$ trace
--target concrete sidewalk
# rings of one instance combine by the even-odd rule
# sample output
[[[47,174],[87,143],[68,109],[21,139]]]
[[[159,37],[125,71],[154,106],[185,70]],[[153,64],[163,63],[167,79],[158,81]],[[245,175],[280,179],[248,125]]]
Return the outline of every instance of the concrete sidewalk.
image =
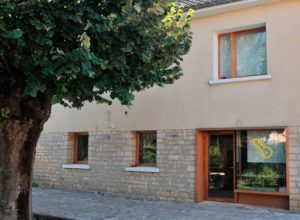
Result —
[[[237,204],[210,202],[203,202],[199,204],[192,203],[153,201],[147,201],[122,198],[104,195],[97,193],[76,192],[72,191],[40,188],[33,188],[33,212],[37,214],[79,220],[98,220],[102,219],[119,220],[131,220],[135,219],[142,220],[191,220],[195,219],[204,220],[256,220],[260,219],[267,220],[300,220],[300,214],[278,209],[273,209],[261,208]]]

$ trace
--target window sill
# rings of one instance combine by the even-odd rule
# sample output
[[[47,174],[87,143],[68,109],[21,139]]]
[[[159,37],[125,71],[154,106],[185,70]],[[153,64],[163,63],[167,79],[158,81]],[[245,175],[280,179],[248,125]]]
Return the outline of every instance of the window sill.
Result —
[[[86,164],[64,164],[62,167],[65,169],[81,169],[86,170],[90,169],[90,166]]]
[[[148,167],[142,166],[139,166],[135,167],[125,167],[125,171],[130,172],[140,172],[153,173],[157,173],[159,172],[159,168],[155,167]]]
[[[208,81],[208,84],[211,85],[219,84],[230,83],[238,82],[249,81],[266,80],[271,79],[271,75],[270,74],[266,74],[268,75],[254,76],[244,77],[228,79],[211,80]]]

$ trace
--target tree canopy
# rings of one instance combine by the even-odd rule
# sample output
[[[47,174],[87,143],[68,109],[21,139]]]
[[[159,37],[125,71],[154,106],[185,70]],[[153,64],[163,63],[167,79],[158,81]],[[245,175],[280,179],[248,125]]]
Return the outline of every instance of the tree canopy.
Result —
[[[111,99],[119,99],[122,104],[129,104],[133,99],[133,92],[142,90],[156,85],[161,86],[172,83],[182,75],[180,64],[183,55],[187,53],[190,47],[191,41],[190,23],[191,13],[184,13],[183,8],[164,0],[120,0],[116,1],[101,0],[0,0],[0,100],[8,96],[11,91],[21,93],[23,97],[38,98],[39,96],[49,99],[53,103],[59,103],[76,107],[81,107],[85,101],[93,101],[111,103],[110,99],[104,98],[102,94],[109,94]]]

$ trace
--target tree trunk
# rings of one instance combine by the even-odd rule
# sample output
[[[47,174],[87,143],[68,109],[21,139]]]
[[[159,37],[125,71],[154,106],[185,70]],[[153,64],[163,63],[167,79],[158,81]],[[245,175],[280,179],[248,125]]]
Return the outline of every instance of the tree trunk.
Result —
[[[36,144],[41,133],[42,132],[44,123],[48,120],[51,110],[51,106],[48,102],[46,104],[36,100],[32,101],[25,100],[15,106],[21,107],[22,111],[16,118],[12,111],[6,116],[0,115],[0,220],[32,220],[31,197],[32,175]],[[13,109],[13,106],[8,107]]]

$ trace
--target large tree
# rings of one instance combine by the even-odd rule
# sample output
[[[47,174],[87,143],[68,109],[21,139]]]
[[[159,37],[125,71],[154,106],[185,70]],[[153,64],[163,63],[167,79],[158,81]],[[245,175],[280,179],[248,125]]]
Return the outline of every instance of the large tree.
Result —
[[[36,145],[44,124],[49,118],[52,105],[58,103],[67,106],[79,108],[83,105],[85,101],[111,104],[111,99],[118,99],[123,104],[129,104],[133,99],[133,93],[156,85],[161,86],[172,83],[182,75],[180,64],[183,55],[188,52],[191,42],[190,22],[192,14],[183,12],[182,8],[170,3],[166,0],[0,0],[0,219],[10,220],[19,219],[31,219],[31,179]]]

